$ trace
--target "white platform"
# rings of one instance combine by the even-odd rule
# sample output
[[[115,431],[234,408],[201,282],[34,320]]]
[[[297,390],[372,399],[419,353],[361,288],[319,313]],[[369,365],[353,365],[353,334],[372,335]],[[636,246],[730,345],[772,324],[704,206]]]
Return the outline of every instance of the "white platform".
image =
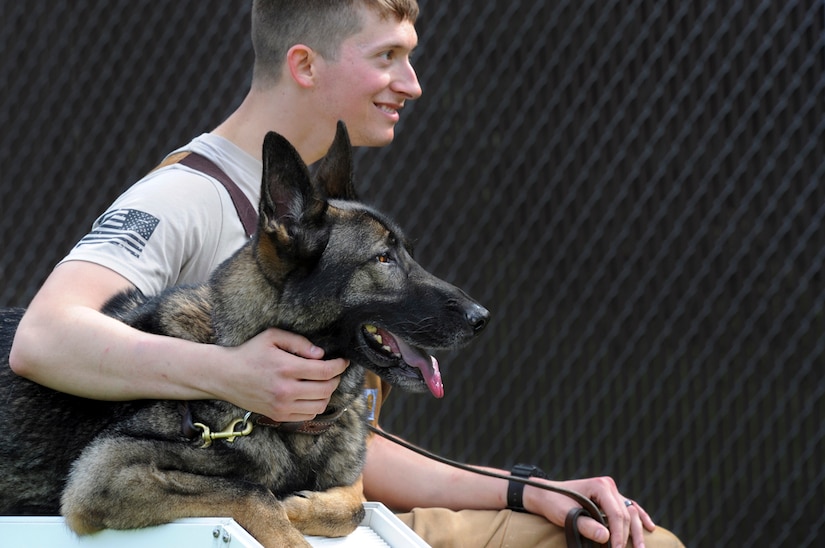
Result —
[[[4,517],[0,516],[0,545],[4,548],[142,548],[150,547],[155,548],[261,548],[260,544],[231,518],[187,518],[166,525],[126,531],[106,530],[90,536],[78,537],[67,528],[62,517]],[[347,537],[335,539],[320,537],[306,537],[311,545],[319,547],[352,548],[388,547],[395,548],[424,548],[429,546],[381,503],[367,502],[365,506],[366,514],[358,529]]]

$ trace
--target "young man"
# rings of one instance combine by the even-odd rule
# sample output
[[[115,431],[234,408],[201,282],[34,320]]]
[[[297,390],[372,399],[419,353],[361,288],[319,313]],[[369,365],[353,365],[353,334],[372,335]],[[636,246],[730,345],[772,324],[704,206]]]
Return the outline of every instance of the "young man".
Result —
[[[32,302],[18,330],[10,359],[15,372],[58,390],[96,399],[222,399],[278,421],[303,421],[323,412],[347,362],[321,359],[323,353],[305,338],[273,328],[234,349],[141,333],[98,312],[104,302],[117,292],[135,287],[152,295],[173,284],[200,282],[247,238],[228,193],[214,179],[176,163],[152,172],[124,193],[96,223],[93,229],[54,270]],[[337,120],[344,119],[355,146],[384,146],[392,141],[402,107],[422,94],[409,58],[418,41],[414,26],[419,8],[414,0],[382,0],[318,1],[254,0],[252,36],[256,56],[251,89],[242,104],[223,124],[180,149],[209,157],[229,175],[253,204],[257,204],[261,174],[261,144],[267,131],[277,131],[291,141],[308,165],[323,157],[332,141]],[[507,482],[444,467],[376,436],[370,444],[365,472],[365,495],[402,511],[423,508],[402,516],[432,545],[492,545],[535,546],[564,541],[561,525],[575,503],[563,496],[527,486],[523,493],[524,514],[506,510]],[[559,482],[594,499],[609,517],[611,546],[623,546],[630,538],[636,547],[660,537],[665,545],[679,545],[668,533],[650,534],[655,528],[646,511],[620,494],[610,477]],[[141,236],[134,246],[106,231],[114,214],[134,220],[121,228]],[[582,519],[579,528],[586,537],[603,543],[609,531],[593,520]]]

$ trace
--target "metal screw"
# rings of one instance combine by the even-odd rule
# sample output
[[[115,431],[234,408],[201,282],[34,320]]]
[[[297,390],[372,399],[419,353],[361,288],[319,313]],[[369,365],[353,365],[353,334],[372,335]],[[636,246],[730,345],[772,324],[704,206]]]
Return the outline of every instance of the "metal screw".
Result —
[[[221,526],[213,529],[212,533],[214,538],[218,538],[220,537],[223,542],[227,544],[231,542],[231,536],[230,532],[225,529]]]

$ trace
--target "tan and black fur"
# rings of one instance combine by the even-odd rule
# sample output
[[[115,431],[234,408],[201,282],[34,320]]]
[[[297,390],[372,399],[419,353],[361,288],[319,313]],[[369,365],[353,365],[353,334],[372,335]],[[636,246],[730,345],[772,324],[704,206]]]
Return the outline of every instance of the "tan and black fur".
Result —
[[[428,273],[414,261],[401,230],[384,215],[356,200],[352,182],[351,150],[345,128],[340,123],[335,141],[313,177],[292,146],[275,132],[266,136],[263,149],[264,165],[258,230],[248,243],[217,269],[206,285],[174,287],[157,296],[145,298],[138,291],[117,296],[104,307],[104,312],[141,330],[207,343],[235,347],[272,325],[302,334],[324,349],[327,356],[351,359],[327,410],[341,415],[321,434],[308,434],[270,425],[268,420],[223,401],[166,401],[100,402],[59,393],[14,375],[8,365],[9,349],[22,309],[2,309],[0,318],[0,514],[64,514],[71,529],[83,535],[105,528],[135,528],[165,523],[183,517],[230,515],[267,547],[304,545],[302,534],[341,536],[353,530],[363,515],[360,478],[366,450],[365,403],[361,392],[366,368],[389,383],[411,391],[431,390],[439,397],[440,375],[432,369],[428,350],[457,347],[475,336],[487,322],[488,312],[460,290]],[[206,448],[201,438],[187,431],[197,422],[216,432],[241,419],[231,433],[252,426],[250,435],[215,440]],[[376,344],[375,333],[384,336],[383,344]]]

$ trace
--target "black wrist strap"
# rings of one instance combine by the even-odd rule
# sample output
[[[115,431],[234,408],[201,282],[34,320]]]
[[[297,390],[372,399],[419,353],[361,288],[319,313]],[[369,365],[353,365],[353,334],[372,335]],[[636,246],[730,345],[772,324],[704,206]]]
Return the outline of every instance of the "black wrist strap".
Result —
[[[507,508],[514,511],[522,512],[526,511],[523,505],[523,499],[524,483],[512,480],[508,482],[507,501]],[[525,478],[526,479],[531,477],[546,478],[546,474],[538,466],[523,464],[516,464],[511,470],[511,475],[515,477]]]

